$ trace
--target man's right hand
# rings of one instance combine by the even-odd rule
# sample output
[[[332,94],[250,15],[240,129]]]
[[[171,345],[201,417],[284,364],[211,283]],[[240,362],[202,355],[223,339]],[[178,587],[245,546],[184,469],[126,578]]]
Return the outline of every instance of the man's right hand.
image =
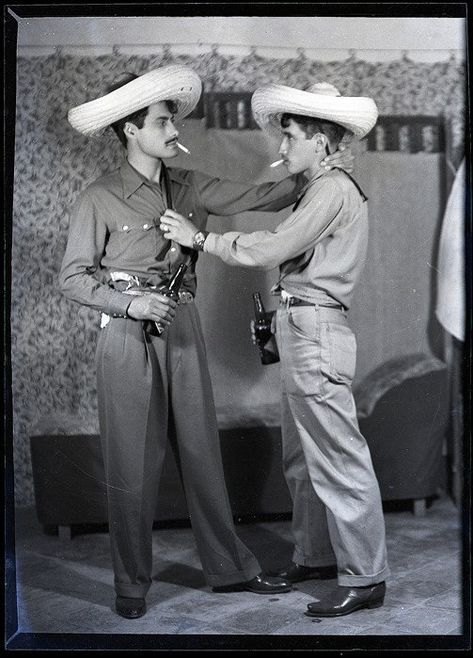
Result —
[[[131,318],[139,320],[150,320],[165,325],[170,325],[175,316],[176,302],[170,298],[160,294],[152,292],[147,294],[133,297],[127,311],[128,314]]]

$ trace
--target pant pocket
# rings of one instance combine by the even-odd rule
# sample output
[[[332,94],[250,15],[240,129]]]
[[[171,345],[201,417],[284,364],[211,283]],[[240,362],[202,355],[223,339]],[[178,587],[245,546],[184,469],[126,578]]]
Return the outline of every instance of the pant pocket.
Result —
[[[303,307],[289,313],[283,310],[278,327],[277,337],[281,360],[281,373],[284,390],[289,394],[303,396],[320,395],[322,391],[322,380],[320,376],[320,359],[321,355],[320,326],[317,320],[317,311],[311,307]]]
[[[355,336],[349,326],[344,324],[338,323],[327,322],[322,324],[321,329],[322,356],[321,363],[322,372],[332,381],[336,383],[347,384],[351,384],[355,375],[356,363],[356,355],[357,349]]]
[[[291,308],[287,315],[288,326],[289,326],[296,337],[301,337],[306,340],[311,341],[317,341],[319,336],[318,325],[318,317],[316,307],[308,306],[296,307]]]

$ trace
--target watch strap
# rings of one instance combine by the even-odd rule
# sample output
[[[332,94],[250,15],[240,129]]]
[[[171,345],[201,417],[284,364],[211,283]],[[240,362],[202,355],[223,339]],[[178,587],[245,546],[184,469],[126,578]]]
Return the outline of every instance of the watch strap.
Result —
[[[202,251],[204,246],[205,241],[208,235],[208,231],[199,230],[194,234],[193,239],[193,247],[195,250]]]

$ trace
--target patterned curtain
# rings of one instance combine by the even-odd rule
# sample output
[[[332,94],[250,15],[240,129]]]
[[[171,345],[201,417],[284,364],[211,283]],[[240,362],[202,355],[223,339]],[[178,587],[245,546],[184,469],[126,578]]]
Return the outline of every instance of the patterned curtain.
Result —
[[[321,62],[308,59],[302,50],[299,56],[285,61],[261,57],[255,52],[244,58],[222,56],[215,47],[210,53],[195,57],[174,55],[168,47],[158,54],[146,56],[127,56],[117,51],[112,55],[93,57],[68,56],[58,50],[54,56],[19,58],[17,65],[17,106],[13,228],[12,233],[12,307],[11,314],[16,498],[21,505],[34,501],[28,438],[44,417],[56,418],[57,430],[96,432],[96,395],[93,363],[97,330],[96,313],[71,304],[58,294],[56,281],[66,243],[69,208],[79,192],[93,180],[116,166],[121,158],[119,141],[105,138],[89,139],[74,132],[67,122],[67,109],[101,95],[116,74],[125,70],[140,74],[160,65],[180,63],[190,66],[203,78],[205,91],[254,91],[258,86],[272,82],[302,87],[315,81],[329,81],[338,87],[342,94],[369,95],[375,99],[381,114],[443,116],[447,123],[447,156],[455,163],[463,147],[465,92],[465,65],[454,60],[431,64],[414,62],[406,58],[386,63],[364,62],[353,56],[344,61]]]

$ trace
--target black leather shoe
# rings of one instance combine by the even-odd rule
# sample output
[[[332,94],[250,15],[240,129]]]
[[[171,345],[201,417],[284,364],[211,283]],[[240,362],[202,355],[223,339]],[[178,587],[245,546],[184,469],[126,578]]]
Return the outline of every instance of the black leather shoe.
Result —
[[[386,590],[385,581],[374,585],[363,587],[353,587],[339,586],[336,591],[321,601],[308,604],[308,610],[304,615],[312,617],[337,617],[347,615],[357,610],[365,608],[375,608],[383,606]]]
[[[262,573],[248,581],[224,586],[213,587],[212,590],[217,593],[233,592],[240,591],[248,591],[259,594],[276,594],[290,591],[292,588],[291,583],[280,578],[268,576]]]
[[[333,579],[337,577],[337,566],[333,565],[324,567],[308,567],[291,562],[287,568],[281,571],[274,573],[274,575],[292,583],[300,582],[313,579],[325,580],[326,579]]]
[[[146,606],[145,599],[141,598],[132,598],[117,596],[116,599],[116,612],[121,616],[130,619],[135,619],[143,616],[146,612]]]

